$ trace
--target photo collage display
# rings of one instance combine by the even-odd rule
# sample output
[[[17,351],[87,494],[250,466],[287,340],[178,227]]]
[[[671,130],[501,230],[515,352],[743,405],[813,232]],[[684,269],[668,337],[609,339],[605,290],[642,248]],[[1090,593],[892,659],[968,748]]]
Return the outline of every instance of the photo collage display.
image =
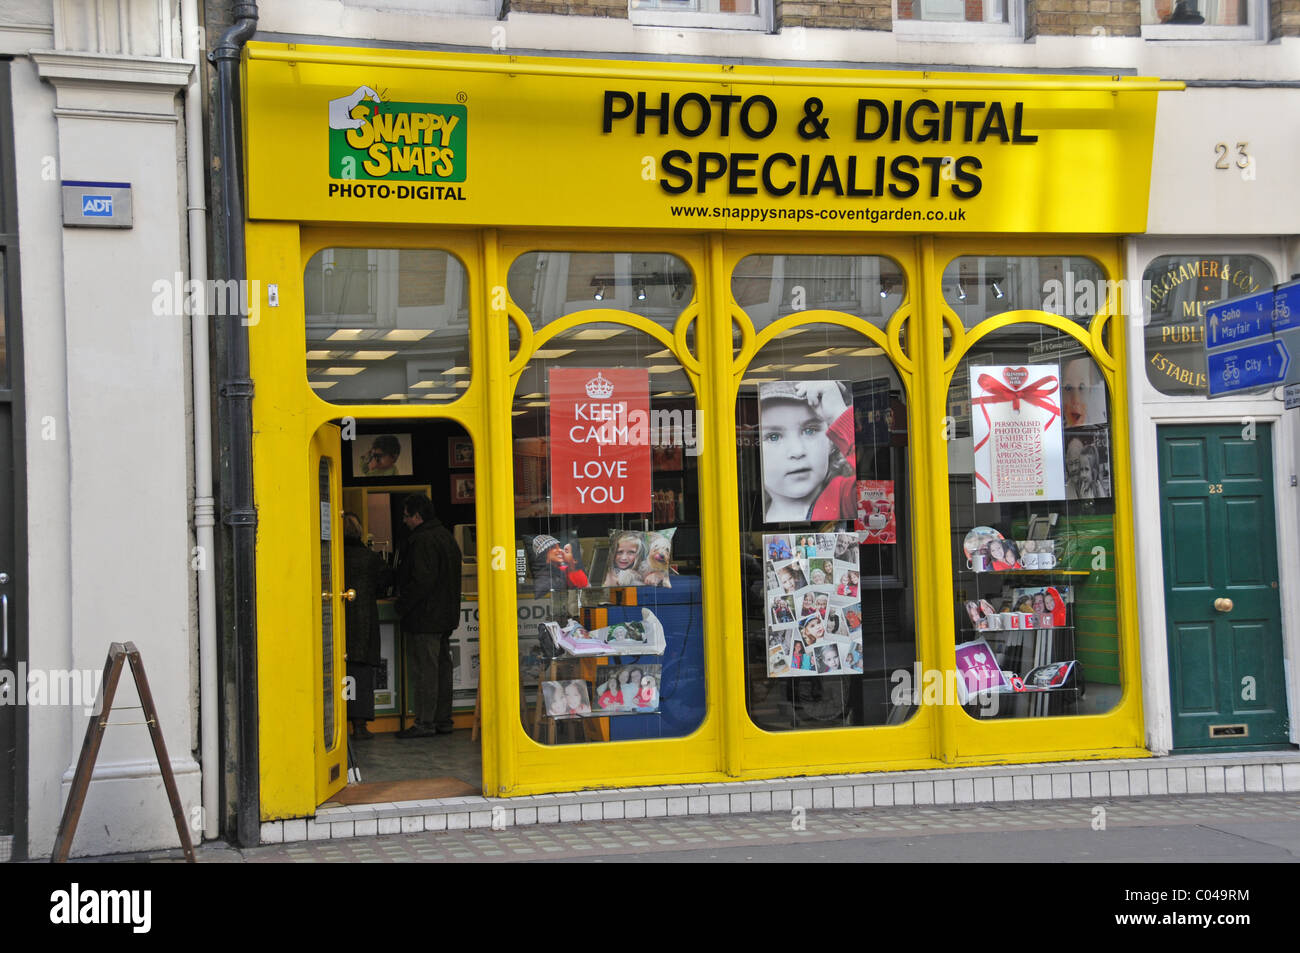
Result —
[[[767,668],[769,677],[861,675],[863,662],[859,551],[859,533],[804,533],[763,535],[763,551],[766,583],[765,618],[767,637]]]

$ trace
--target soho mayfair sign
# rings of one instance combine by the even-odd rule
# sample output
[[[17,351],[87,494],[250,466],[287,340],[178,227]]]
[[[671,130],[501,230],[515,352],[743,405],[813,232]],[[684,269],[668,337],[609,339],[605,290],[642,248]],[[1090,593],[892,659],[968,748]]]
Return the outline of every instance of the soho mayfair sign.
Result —
[[[1124,233],[1145,231],[1156,94],[1151,81],[833,70],[760,69],[738,66],[630,63],[404,51],[368,51],[253,43],[248,45],[246,112],[250,219],[453,224],[457,225],[886,231]]]

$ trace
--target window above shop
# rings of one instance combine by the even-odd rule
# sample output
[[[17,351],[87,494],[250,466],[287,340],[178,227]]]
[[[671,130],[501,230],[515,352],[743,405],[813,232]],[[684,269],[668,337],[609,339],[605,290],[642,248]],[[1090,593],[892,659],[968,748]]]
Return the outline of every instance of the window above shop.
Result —
[[[1141,29],[1143,38],[1159,40],[1262,40],[1267,7],[1264,0],[1141,0]]]
[[[894,0],[894,34],[904,39],[968,41],[982,39],[1023,37],[1024,5],[1022,0]]]
[[[640,26],[662,26],[682,28],[709,28],[739,30],[762,30],[771,32],[774,28],[773,13],[773,0],[629,0],[629,18],[633,24]]]

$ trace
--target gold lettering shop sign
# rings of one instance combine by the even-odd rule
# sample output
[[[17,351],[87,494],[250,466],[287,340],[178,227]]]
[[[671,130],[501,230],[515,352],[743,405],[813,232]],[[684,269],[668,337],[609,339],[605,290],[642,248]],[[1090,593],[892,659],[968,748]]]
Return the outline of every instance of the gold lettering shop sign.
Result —
[[[1156,94],[1149,82],[1102,90],[1078,88],[1096,78],[789,70],[319,48],[253,43],[246,64],[248,207],[252,219],[479,225],[869,231],[1129,233],[1145,231]]]

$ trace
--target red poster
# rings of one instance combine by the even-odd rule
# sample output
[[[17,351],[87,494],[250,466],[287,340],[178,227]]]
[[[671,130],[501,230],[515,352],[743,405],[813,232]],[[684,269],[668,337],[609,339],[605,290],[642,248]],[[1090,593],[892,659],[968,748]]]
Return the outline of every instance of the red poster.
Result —
[[[549,371],[551,446],[552,513],[648,513],[652,510],[649,396],[649,375],[646,369],[611,370],[556,368]]]
[[[891,544],[896,542],[896,532],[894,486],[893,480],[857,480],[856,484],[857,494],[857,513],[854,528],[860,532],[860,543]]]

